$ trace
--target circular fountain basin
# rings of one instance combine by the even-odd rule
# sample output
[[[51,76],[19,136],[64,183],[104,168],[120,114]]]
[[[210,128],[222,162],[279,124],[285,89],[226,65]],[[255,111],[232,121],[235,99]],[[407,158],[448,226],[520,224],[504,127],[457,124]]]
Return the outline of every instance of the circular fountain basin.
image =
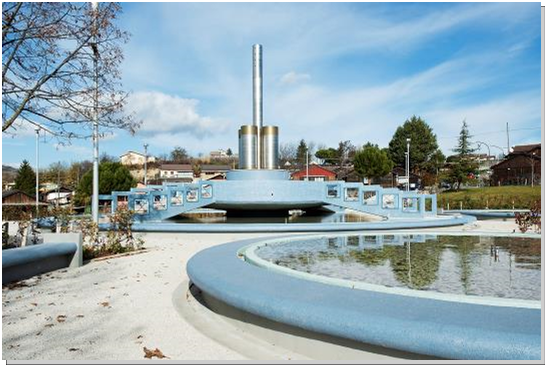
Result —
[[[267,245],[283,242],[288,243],[309,240],[318,236],[294,236],[290,238],[271,238],[259,241],[255,240],[240,241],[207,249],[195,255],[187,264],[187,272],[192,282],[204,293],[213,298],[245,312],[277,322],[313,332],[414,354],[449,359],[515,360],[532,360],[541,359],[541,302],[536,300],[525,300],[444,293],[424,290],[408,289],[331,278],[335,281],[326,281],[316,274],[310,274],[274,264],[268,260],[260,259],[268,264],[264,267],[252,254]],[[517,239],[523,236],[508,236]]]
[[[372,221],[349,222],[303,223],[180,223],[163,221],[153,222],[137,222],[132,225],[133,231],[154,232],[201,233],[253,233],[264,232],[268,233],[307,232],[326,232],[359,231],[371,230],[378,231],[429,228],[455,226],[467,224],[477,221],[475,217],[463,215],[440,215],[435,217],[415,218],[391,218],[386,220]],[[100,229],[105,230],[109,228],[110,224],[100,224]]]

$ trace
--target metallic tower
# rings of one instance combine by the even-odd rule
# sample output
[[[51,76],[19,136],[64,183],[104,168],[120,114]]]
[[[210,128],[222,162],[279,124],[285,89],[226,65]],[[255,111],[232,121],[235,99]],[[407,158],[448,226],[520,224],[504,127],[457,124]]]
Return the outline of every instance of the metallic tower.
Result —
[[[262,161],[261,137],[263,121],[263,98],[262,91],[263,93],[262,72],[262,45],[256,43],[253,47],[253,123],[257,128],[258,135],[257,138],[257,145],[256,150],[258,155],[256,161],[257,169],[261,169]]]

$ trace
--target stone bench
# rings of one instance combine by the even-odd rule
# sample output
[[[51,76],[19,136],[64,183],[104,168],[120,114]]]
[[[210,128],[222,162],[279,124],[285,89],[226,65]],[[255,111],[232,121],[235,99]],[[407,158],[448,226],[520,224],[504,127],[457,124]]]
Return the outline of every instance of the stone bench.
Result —
[[[72,233],[68,234],[44,234],[44,243],[36,245],[4,250],[2,252],[2,272],[3,270],[2,284],[4,284],[29,278],[36,275],[67,267],[78,267],[82,265],[83,260],[81,234],[77,233]]]

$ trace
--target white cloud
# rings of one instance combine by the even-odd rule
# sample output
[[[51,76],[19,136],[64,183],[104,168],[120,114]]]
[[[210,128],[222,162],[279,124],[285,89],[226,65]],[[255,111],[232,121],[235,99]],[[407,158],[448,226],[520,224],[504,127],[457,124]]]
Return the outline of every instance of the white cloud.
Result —
[[[224,131],[227,127],[227,122],[222,120],[200,115],[197,110],[199,101],[195,99],[188,99],[166,94],[159,92],[154,91],[150,92],[138,92],[131,95],[128,103],[127,110],[135,112],[137,120],[142,120],[143,124],[137,133],[152,136],[160,134],[177,133],[187,133],[199,138],[220,133]]]
[[[296,71],[290,71],[282,76],[280,79],[280,84],[285,85],[294,84],[307,81],[311,78],[309,74],[299,73],[294,72]]]
[[[93,155],[91,146],[83,146],[79,145],[67,144],[55,143],[54,147],[58,152],[67,153],[74,156],[81,158],[91,159]],[[100,142],[99,145],[100,147]]]

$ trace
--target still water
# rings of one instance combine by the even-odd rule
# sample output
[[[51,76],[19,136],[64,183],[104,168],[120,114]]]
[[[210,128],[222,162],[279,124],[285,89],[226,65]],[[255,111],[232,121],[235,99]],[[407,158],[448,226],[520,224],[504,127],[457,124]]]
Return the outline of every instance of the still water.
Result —
[[[295,270],[329,277],[389,286],[456,294],[535,300],[541,300],[541,239],[480,236],[421,235],[386,235],[321,237],[287,242],[271,243],[256,250],[256,254],[269,262]]]

